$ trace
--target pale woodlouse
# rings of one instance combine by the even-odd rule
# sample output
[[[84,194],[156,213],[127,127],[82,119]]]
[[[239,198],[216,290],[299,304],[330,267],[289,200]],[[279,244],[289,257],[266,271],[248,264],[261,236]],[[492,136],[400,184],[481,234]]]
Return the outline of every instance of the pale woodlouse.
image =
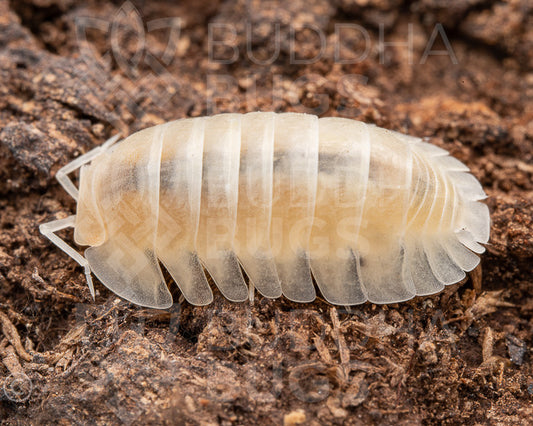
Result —
[[[273,299],[282,295],[301,303],[315,300],[314,278],[324,298],[334,305],[353,305],[365,302],[390,303],[408,300],[416,295],[431,295],[465,278],[465,272],[474,269],[489,237],[490,221],[488,206],[478,201],[487,197],[467,167],[442,149],[416,138],[353,120],[340,118],[320,118],[307,114],[257,112],[178,120],[142,130],[115,144],[117,137],[68,164],[56,174],[64,189],[77,200],[77,215],[40,225],[41,232],[85,268],[88,284],[94,297],[91,271],[113,292],[138,305],[159,308],[171,307],[172,299],[160,269],[159,260],[179,286],[186,300],[195,305],[206,305],[214,299],[203,268],[209,273],[224,296],[231,301],[245,301],[257,289],[262,295]],[[74,226],[76,244],[89,246],[84,257],[53,233]],[[67,175],[81,166],[79,192]],[[240,267],[249,277],[248,287]]]

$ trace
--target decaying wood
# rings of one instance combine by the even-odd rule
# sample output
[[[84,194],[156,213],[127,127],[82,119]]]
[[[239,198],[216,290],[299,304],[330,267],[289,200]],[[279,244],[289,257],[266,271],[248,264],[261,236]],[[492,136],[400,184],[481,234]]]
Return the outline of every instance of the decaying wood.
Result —
[[[245,2],[238,0],[183,2],[132,2],[36,0],[0,1],[0,367],[0,414],[3,424],[176,424],[390,424],[495,423],[505,425],[533,423],[532,393],[533,237],[533,112],[532,105],[533,23],[528,2],[452,2],[445,8],[430,0],[369,2],[337,1]],[[285,300],[272,301],[256,295],[253,305],[227,303],[216,291],[214,303],[206,308],[177,303],[165,314],[128,305],[101,287],[92,302],[82,271],[38,235],[38,224],[70,215],[76,207],[52,179],[59,167],[120,131],[126,134],[176,118],[255,110],[311,112],[319,115],[345,116],[414,135],[425,135],[469,166],[488,193],[492,227],[481,280],[475,276],[441,294],[390,306],[364,305],[348,310],[318,300],[304,308]],[[436,24],[441,22],[457,60],[454,64],[448,55],[430,55],[420,61]],[[335,23],[358,24],[368,32],[371,45],[366,57],[348,64],[335,59],[336,52],[346,60],[364,52],[365,37]],[[167,17],[180,17],[180,33],[168,50],[169,28],[155,30]],[[215,58],[230,58],[236,47],[239,57],[228,65]],[[411,31],[413,43],[412,62],[405,44]],[[323,32],[327,44],[321,54],[320,36],[308,28]],[[280,33],[279,54],[265,66],[276,50],[276,30]],[[433,49],[446,48],[438,32]],[[210,22],[212,40],[227,40],[226,46],[209,43]],[[294,59],[310,59],[318,55],[318,61],[294,63]],[[383,41],[403,44],[379,46],[381,28]],[[100,23],[82,33],[84,23]],[[139,37],[147,43],[138,56]],[[230,33],[219,34],[228,24]]]

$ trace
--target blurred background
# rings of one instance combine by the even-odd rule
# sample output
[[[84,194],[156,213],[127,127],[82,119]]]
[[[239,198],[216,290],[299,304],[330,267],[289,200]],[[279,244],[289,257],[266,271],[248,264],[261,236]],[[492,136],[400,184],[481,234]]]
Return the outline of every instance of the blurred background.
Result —
[[[6,424],[59,421],[68,423],[269,424],[314,424],[467,423],[530,424],[533,420],[532,322],[533,300],[533,4],[526,0],[419,0],[203,1],[188,2],[148,1],[0,0],[0,325],[0,413]],[[96,303],[91,300],[81,268],[39,235],[38,224],[74,213],[76,205],[52,178],[59,167],[120,131],[125,135],[152,125],[185,117],[260,110],[301,112],[352,118],[414,135],[427,137],[467,164],[486,189],[493,222],[491,242],[475,277],[438,295],[391,306],[362,305],[348,312],[318,301],[310,305],[261,299],[253,306],[228,303],[219,296],[211,307],[177,306],[165,313],[129,306],[98,284]],[[71,232],[62,236],[72,242]]]

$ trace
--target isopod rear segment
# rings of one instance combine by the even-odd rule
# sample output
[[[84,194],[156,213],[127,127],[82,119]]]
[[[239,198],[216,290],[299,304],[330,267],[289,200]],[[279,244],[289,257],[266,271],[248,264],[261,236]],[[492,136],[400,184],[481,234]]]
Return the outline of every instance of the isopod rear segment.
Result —
[[[296,302],[312,302],[316,296],[314,281],[326,301],[338,305],[403,302],[417,295],[431,295],[464,278],[467,272],[475,268],[489,238],[490,220],[487,206],[479,201],[487,197],[467,167],[442,149],[416,138],[353,120],[292,113],[255,112],[178,120],[139,131],[117,144],[115,138],[73,161],[58,172],[57,179],[77,201],[77,215],[40,225],[41,232],[85,268],[88,284],[94,297],[91,272],[112,291],[137,305],[168,309],[173,302],[160,266],[166,268],[188,302],[194,305],[207,305],[214,299],[206,274],[210,275],[222,294],[231,301],[242,302],[253,296],[254,288],[267,298],[285,297]],[[65,227],[74,227],[75,243],[88,247],[83,256],[54,234]],[[79,191],[68,178],[68,174],[80,167]]]

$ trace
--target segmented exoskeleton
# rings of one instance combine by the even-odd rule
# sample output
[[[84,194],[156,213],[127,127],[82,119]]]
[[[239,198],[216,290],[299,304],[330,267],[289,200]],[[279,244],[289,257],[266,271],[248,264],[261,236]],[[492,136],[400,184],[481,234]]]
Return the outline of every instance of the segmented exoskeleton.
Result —
[[[416,138],[349,119],[321,118],[307,114],[258,112],[178,120],[139,131],[115,145],[116,137],[58,171],[58,180],[77,201],[77,215],[40,226],[41,232],[84,267],[92,295],[91,271],[113,292],[138,305],[167,309],[173,302],[160,268],[159,260],[177,283],[187,301],[195,305],[206,305],[214,299],[204,268],[227,299],[241,302],[252,296],[254,287],[265,297],[276,298],[283,295],[296,302],[312,302],[315,298],[314,278],[324,298],[332,304],[353,305],[365,302],[386,303],[405,301],[417,295],[431,295],[464,278],[477,264],[489,236],[490,220],[487,206],[479,201],[487,196],[464,164],[449,156],[447,151]],[[74,227],[76,244],[90,246],[82,256],[53,233],[67,227]],[[80,167],[79,192],[66,175]],[[247,285],[242,270],[250,278]]]

